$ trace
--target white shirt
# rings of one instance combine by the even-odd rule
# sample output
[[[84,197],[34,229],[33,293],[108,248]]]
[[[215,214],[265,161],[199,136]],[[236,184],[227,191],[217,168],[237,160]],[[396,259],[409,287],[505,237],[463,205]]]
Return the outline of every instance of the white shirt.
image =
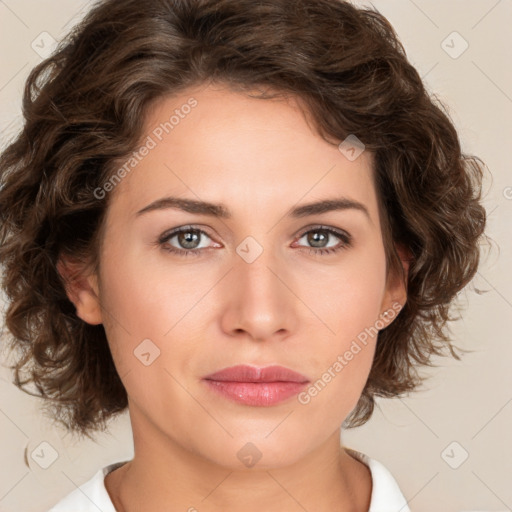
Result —
[[[345,450],[369,467],[372,479],[372,487],[370,507],[368,512],[411,512],[403,495],[396,481],[386,467],[378,461],[360,452],[345,447]],[[104,481],[105,476],[126,462],[119,462],[107,466],[101,469],[88,481],[68,495],[47,512],[116,512],[105,486]]]

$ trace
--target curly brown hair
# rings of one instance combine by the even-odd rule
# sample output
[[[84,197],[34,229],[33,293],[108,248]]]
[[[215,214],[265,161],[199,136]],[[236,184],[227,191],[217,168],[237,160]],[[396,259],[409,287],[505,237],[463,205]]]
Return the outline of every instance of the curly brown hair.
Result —
[[[431,355],[451,355],[459,360],[449,334],[450,309],[458,292],[471,281],[480,263],[479,243],[484,234],[486,214],[480,201],[484,164],[478,157],[463,155],[456,131],[443,104],[427,91],[388,20],[377,11],[338,0],[149,0],[99,1],[50,56],[31,71],[26,83],[23,99],[24,128],[0,156],[0,262],[4,267],[2,284],[8,300],[5,324],[18,357],[12,367],[16,386],[44,398],[53,418],[82,435],[106,428],[107,420],[127,407],[127,394],[113,363],[103,325],[90,325],[78,318],[56,264],[63,255],[97,271],[103,221],[111,194],[98,198],[93,192],[110,178],[118,162],[134,151],[141,136],[142,122],[152,101],[213,80],[240,91],[262,90],[261,99],[290,94],[300,99],[319,134],[329,143],[338,143],[354,133],[374,155],[374,177],[378,197],[388,271],[404,272],[395,244],[406,246],[411,258],[407,280],[407,302],[396,319],[379,333],[373,365],[360,400],[345,422],[348,428],[361,425],[371,417],[377,396],[394,397],[415,389],[423,380],[417,370],[422,365],[432,365]]]

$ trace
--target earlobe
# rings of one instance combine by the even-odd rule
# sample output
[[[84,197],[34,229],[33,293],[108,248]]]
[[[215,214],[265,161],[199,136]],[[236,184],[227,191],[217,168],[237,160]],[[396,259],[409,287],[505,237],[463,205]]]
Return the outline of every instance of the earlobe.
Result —
[[[102,324],[102,319],[97,278],[96,274],[93,273],[85,275],[83,264],[66,259],[59,258],[57,265],[58,272],[62,278],[68,298],[75,306],[77,316],[87,323],[94,325]]]

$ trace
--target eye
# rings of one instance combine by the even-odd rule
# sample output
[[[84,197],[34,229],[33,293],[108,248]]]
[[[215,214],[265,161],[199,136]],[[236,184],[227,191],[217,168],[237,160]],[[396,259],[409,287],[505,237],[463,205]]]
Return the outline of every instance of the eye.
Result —
[[[200,255],[201,251],[198,249],[206,249],[210,246],[201,246],[201,239],[205,237],[210,238],[206,232],[200,229],[189,226],[184,226],[169,232],[171,233],[164,234],[159,238],[158,242],[166,251],[183,256]],[[172,239],[176,239],[175,243],[178,247],[170,243]]]
[[[352,242],[351,236],[347,233],[330,227],[318,226],[305,232],[300,235],[299,242],[302,238],[306,238],[306,243],[313,245],[309,250],[309,254],[331,254],[343,249],[350,247]],[[342,241],[328,246],[329,239],[331,239],[334,237]]]

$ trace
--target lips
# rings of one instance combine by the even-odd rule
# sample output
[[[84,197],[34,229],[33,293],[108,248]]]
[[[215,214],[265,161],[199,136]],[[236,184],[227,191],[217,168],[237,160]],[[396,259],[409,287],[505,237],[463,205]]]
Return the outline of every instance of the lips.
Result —
[[[290,369],[280,366],[270,366],[262,368],[244,365],[239,365],[224,369],[204,377],[203,380],[210,390],[223,397],[241,404],[252,406],[272,406],[288,399],[302,391],[309,381],[305,376]]]
[[[204,379],[225,382],[246,382],[250,383],[273,382],[286,382],[305,383],[309,382],[308,378],[292,370],[285,367],[275,365],[261,368],[247,365],[238,365],[229,367],[204,377]]]

